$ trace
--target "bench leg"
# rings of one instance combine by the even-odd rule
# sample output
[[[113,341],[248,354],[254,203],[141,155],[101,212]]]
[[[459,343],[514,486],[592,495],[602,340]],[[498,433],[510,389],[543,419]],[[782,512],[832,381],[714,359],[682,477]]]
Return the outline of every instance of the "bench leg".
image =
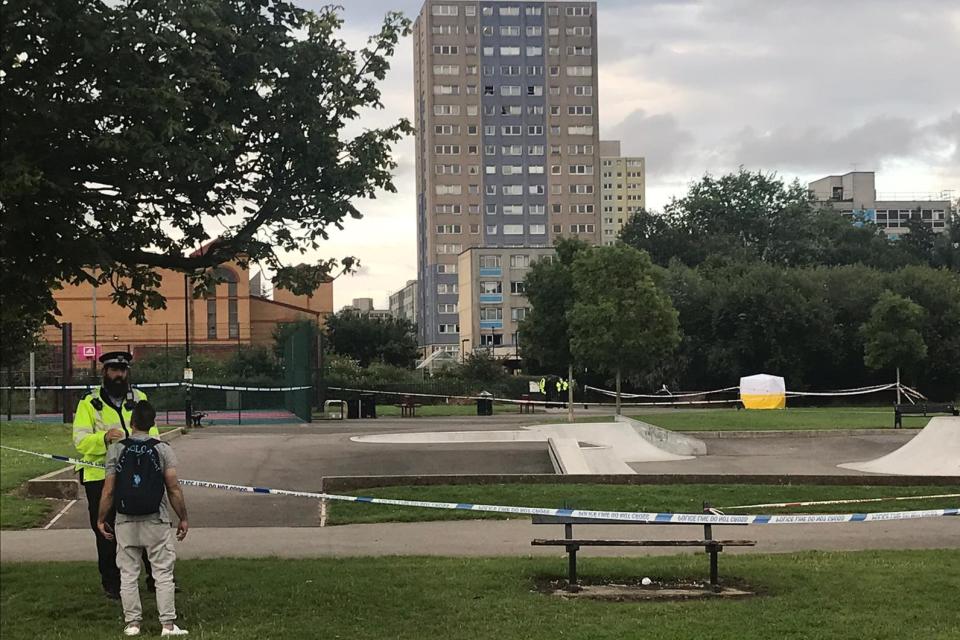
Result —
[[[711,545],[709,550],[710,556],[710,581],[711,587],[714,592],[719,593],[721,589],[719,584],[718,569],[718,550],[716,545]]]
[[[578,545],[567,545],[568,559],[568,590],[574,591],[578,590],[577,557]]]

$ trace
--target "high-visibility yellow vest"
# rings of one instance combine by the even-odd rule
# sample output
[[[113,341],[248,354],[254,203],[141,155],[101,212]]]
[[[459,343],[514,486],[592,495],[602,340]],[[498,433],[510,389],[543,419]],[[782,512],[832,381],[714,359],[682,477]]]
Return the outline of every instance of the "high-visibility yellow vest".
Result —
[[[100,464],[104,464],[108,445],[105,439],[105,433],[114,428],[123,430],[126,437],[131,433],[130,419],[134,403],[126,399],[119,411],[110,403],[108,394],[100,387],[88,393],[79,401],[75,414],[72,431],[73,441],[82,461]],[[76,469],[81,472],[81,481],[99,481],[105,479],[105,469],[77,466]],[[133,393],[135,401],[147,400],[146,393],[134,388]],[[159,437],[159,431],[155,425],[149,431],[150,436]]]

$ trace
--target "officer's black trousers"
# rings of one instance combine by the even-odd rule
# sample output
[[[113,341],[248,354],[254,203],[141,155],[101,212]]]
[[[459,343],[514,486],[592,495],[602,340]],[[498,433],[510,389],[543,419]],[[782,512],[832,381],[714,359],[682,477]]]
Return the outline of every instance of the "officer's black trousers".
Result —
[[[100,500],[104,485],[104,480],[83,482],[88,503],[90,524],[96,536],[99,572],[104,590],[115,593],[119,593],[120,587],[120,573],[116,563],[116,541],[104,538],[97,527]],[[153,581],[151,568],[146,551],[144,549],[142,557],[148,588],[152,590]],[[114,526],[115,513],[111,510],[107,521],[112,530]]]

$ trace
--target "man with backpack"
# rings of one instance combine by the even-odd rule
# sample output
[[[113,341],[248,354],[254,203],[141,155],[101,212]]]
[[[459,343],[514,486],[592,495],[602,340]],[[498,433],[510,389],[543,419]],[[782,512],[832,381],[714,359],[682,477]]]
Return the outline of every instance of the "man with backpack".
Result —
[[[139,636],[142,622],[142,613],[138,582],[141,565],[141,555],[145,552],[149,559],[156,590],[157,606],[162,627],[161,636],[180,636],[189,633],[176,625],[175,592],[173,573],[176,558],[171,508],[180,520],[175,532],[177,540],[183,540],[189,528],[184,498],[176,473],[177,460],[171,446],[152,437],[149,432],[155,421],[156,413],[149,401],[141,400],[133,406],[130,423],[132,430],[128,437],[110,446],[106,458],[106,478],[99,506],[97,527],[106,539],[116,539],[116,563],[120,573],[120,592],[125,622],[124,635]],[[110,516],[115,509],[116,515],[111,531]]]

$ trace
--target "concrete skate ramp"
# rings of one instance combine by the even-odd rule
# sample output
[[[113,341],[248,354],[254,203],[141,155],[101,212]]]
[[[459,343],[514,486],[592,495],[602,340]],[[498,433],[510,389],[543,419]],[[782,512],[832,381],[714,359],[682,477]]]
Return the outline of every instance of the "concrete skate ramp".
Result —
[[[960,476],[960,417],[936,417],[931,419],[927,426],[900,448],[886,455],[871,461],[839,464],[839,467],[865,472],[894,475]]]
[[[636,472],[627,463],[675,461],[693,459],[693,456],[673,454],[644,439],[630,423],[612,422],[608,423],[591,423],[540,425],[525,427],[519,430],[430,432],[365,435],[351,437],[352,441],[363,443],[394,444],[468,444],[500,442],[542,442],[547,445],[558,473],[617,474]]]

